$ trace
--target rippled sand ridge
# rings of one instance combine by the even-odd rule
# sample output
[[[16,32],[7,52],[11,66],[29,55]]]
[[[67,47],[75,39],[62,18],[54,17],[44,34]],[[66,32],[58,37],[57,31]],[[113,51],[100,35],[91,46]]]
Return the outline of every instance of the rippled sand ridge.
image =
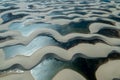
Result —
[[[0,80],[120,80],[120,22],[120,0],[1,0],[0,3]]]

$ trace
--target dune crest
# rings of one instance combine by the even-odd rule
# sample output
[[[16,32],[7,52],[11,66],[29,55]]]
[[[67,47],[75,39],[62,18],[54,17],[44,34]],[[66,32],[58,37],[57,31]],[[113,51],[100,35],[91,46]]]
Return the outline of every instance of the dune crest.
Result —
[[[56,75],[52,80],[87,80],[85,78],[75,71],[74,71],[70,69],[64,69],[62,70],[57,74]]]

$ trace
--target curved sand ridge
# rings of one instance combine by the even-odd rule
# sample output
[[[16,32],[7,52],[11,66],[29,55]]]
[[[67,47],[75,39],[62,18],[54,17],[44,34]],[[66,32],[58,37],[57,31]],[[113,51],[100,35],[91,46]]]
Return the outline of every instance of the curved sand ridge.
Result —
[[[19,72],[9,74],[5,76],[1,77],[0,76],[0,80],[35,80],[32,76],[30,72],[31,71],[25,71],[22,73],[17,73]]]
[[[14,3],[17,5],[13,7],[17,7],[20,9],[10,10],[6,11],[1,13],[0,16],[3,16],[5,14],[11,13],[15,15],[20,14],[28,14],[30,15],[25,15],[27,16],[22,18],[26,19],[30,17],[34,19],[38,22],[43,22],[55,24],[60,24],[62,25],[67,24],[71,22],[79,22],[80,18],[81,19],[93,18],[90,16],[99,16],[100,18],[105,17],[109,17],[111,14],[112,11],[112,15],[119,15],[114,12],[115,11],[117,11],[117,10],[116,6],[112,3],[109,3],[105,5],[104,4],[100,3],[98,4],[94,3],[84,4],[80,4],[79,1],[77,1],[70,3],[65,2],[64,4],[62,1],[62,3],[58,1],[59,2],[55,2],[57,3],[55,4],[50,2],[46,4],[49,4],[49,6],[47,5],[42,7],[37,4],[38,2],[36,4],[36,2],[26,3],[27,2]],[[112,7],[116,10],[110,10],[109,12],[108,7],[106,10],[106,6],[107,7],[109,6],[114,6]],[[44,18],[43,19],[38,18],[38,16],[44,16]],[[54,16],[51,15],[51,13],[58,11],[57,12],[59,13],[55,13],[54,14]],[[59,19],[51,19],[54,17],[59,17]],[[66,19],[69,18],[75,17],[76,15],[77,17],[72,19],[72,20],[70,19]],[[63,18],[61,17],[60,19],[60,16],[66,17],[67,18]],[[99,13],[99,12],[103,13],[101,16]],[[81,13],[82,11],[86,13],[87,14],[82,13],[84,14]],[[40,3],[38,3],[42,5],[44,4]],[[53,4],[55,5],[53,7],[52,3]],[[103,9],[101,6],[103,5]],[[33,5],[30,7],[28,6]],[[81,12],[79,11],[80,9],[81,11]],[[62,8],[65,7],[67,8]],[[37,13],[32,13],[35,12]],[[61,13],[58,12],[63,12]],[[110,7],[109,9],[111,9]],[[75,10],[76,8],[76,12]],[[77,2],[79,3],[76,3]],[[59,6],[61,7],[58,7]],[[97,6],[99,7],[96,7]],[[74,13],[71,13],[72,12]]]
[[[1,62],[0,66],[0,70],[6,69],[10,67],[15,64],[19,64],[23,66],[26,69],[30,69],[32,68],[40,62],[43,57],[47,54],[52,53],[63,59],[67,60],[71,60],[74,55],[78,53],[82,53],[82,54],[92,58],[101,57],[107,57],[110,52],[115,51],[119,53],[120,51],[119,47],[114,47],[100,43],[99,43],[95,45],[87,44],[81,44],[77,46],[71,48],[67,50],[64,49],[59,47],[51,46],[45,47],[38,50],[33,54],[30,56],[25,56],[19,55],[12,58],[5,60],[1,60],[4,62]],[[1,55],[5,53],[3,52],[2,52]],[[3,56],[2,56],[1,57],[5,57]],[[0,58],[2,59],[4,58]],[[32,64],[31,62],[32,60]],[[97,51],[94,51],[95,50]]]
[[[90,25],[89,28],[90,32],[92,33],[96,33],[102,29],[114,29],[120,32],[120,27],[119,26],[115,26],[107,24],[99,23],[94,23]],[[120,35],[120,34],[119,33],[119,35]]]
[[[3,47],[17,44],[21,44],[26,45],[30,43],[35,37],[42,35],[47,35],[52,37],[56,40],[60,42],[64,42],[63,43],[70,41],[69,40],[75,39],[78,38],[76,39],[89,40],[98,39],[103,41],[108,44],[113,46],[117,46],[120,45],[120,39],[118,38],[113,38],[107,37],[97,34],[87,34],[77,33],[73,33],[63,36],[56,31],[51,29],[37,29],[39,30],[35,30],[32,34],[27,37],[22,36],[20,32],[15,31],[13,32],[9,31],[4,33],[1,33],[0,36],[2,37],[6,36],[4,37],[10,36],[14,39],[11,40],[2,42],[0,45],[0,47]]]
[[[52,80],[87,80],[85,78],[78,73],[70,69],[64,69],[62,70],[57,74],[56,75]]]
[[[7,3],[12,3],[17,4],[8,10],[6,9],[10,8],[4,6],[4,10],[1,10],[0,19],[0,36],[1,40],[0,47],[1,47],[0,52],[0,70],[4,70],[16,64],[20,64],[23,68],[27,69],[31,69],[40,63],[41,59],[45,57],[47,54],[52,53],[60,58],[60,59],[71,60],[76,54],[81,53],[86,56],[88,56],[84,58],[96,58],[103,57],[107,58],[110,53],[114,51],[120,53],[120,49],[119,47],[120,43],[120,39],[118,38],[113,38],[99,34],[96,33],[100,31],[100,30],[105,29],[111,29],[119,32],[119,25],[120,19],[119,12],[120,8],[119,3],[111,2],[107,3],[96,1],[90,2],[88,1],[89,4],[83,4],[82,1],[78,0],[71,1],[64,1],[64,2],[56,0],[50,0],[49,2],[45,1],[34,2],[30,1],[30,3],[26,2],[18,2],[12,1]],[[50,46],[44,47],[38,50],[30,56],[27,56],[19,55],[9,59],[5,59],[5,54],[2,50],[3,47],[20,44],[23,45],[28,45],[32,40],[38,36],[43,36],[41,35],[49,36],[59,42],[65,43],[71,40],[79,39],[82,40],[92,40],[97,39],[101,40],[106,43],[98,43],[98,42],[94,44],[90,43],[90,44],[86,43],[82,43],[75,46],[67,50],[64,49],[59,47],[54,46]],[[71,33],[64,36],[57,32],[57,31],[49,29],[39,29],[34,31],[28,36],[24,36],[18,31],[13,31],[9,29],[10,24],[11,24],[15,22],[22,22],[24,26],[25,25],[28,25],[33,24],[37,22],[42,22],[46,23],[64,25],[69,24],[73,22],[79,22],[84,20],[85,21],[93,21],[90,26],[88,25],[89,31],[90,29],[90,34],[75,33]],[[114,67],[110,68],[114,73],[116,70],[115,77],[117,72],[119,72],[118,66],[120,66],[116,63],[118,62],[110,61],[110,65],[108,61],[108,63],[104,64],[98,68],[98,70],[96,74],[98,80],[109,80],[113,78],[115,78],[110,75],[106,76],[102,79],[102,72],[99,71],[103,70],[105,76],[107,72],[108,74],[110,70],[107,71],[106,68],[109,69],[109,65],[114,66],[111,64],[115,64],[116,69],[111,69]],[[15,73],[17,74],[12,74],[2,77],[0,77],[0,80],[34,80],[30,72],[28,71],[23,71],[25,72],[21,74]],[[73,71],[67,70],[68,72],[77,77],[81,77],[77,73]],[[5,30],[9,30],[5,32],[1,32]],[[30,60],[34,62],[31,64]],[[78,56],[83,57],[81,54]],[[0,4],[6,4],[4,2]],[[8,20],[4,19],[8,17]],[[100,20],[103,22],[98,21],[96,20]],[[21,16],[22,17],[17,17],[17,16]],[[73,72],[74,74],[71,73]]]
[[[97,69],[96,74],[97,80],[114,80],[112,79],[118,80],[120,79],[120,69],[119,71],[120,65],[120,60],[112,60],[110,61],[109,61],[106,63],[102,65]],[[115,78],[116,78],[117,79],[115,79]]]

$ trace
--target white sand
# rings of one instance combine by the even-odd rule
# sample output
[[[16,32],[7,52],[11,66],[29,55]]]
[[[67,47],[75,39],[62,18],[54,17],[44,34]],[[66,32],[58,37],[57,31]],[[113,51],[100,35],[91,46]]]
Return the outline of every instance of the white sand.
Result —
[[[120,79],[120,68],[119,70],[120,66],[120,60],[111,60],[113,61],[108,61],[108,62],[102,65],[97,69],[96,74],[97,80],[113,80],[113,78],[117,78]]]
[[[31,71],[26,71],[23,73],[10,74],[6,76],[0,77],[0,80],[35,80],[32,76],[30,72]]]
[[[83,76],[78,73],[77,72],[70,69],[64,69],[62,70],[57,74],[56,75],[52,80],[86,80]]]
[[[81,44],[77,46],[73,47],[68,50],[63,49],[59,47],[52,46],[48,46],[40,49],[35,52],[35,53],[30,56],[18,56],[5,60],[4,61],[0,63],[0,70],[8,68],[13,65],[15,64],[19,64],[23,66],[26,69],[30,69],[35,65],[39,63],[43,57],[44,56],[49,53],[53,53],[58,56],[64,59],[69,60],[77,53],[81,53],[89,57],[107,57],[108,54],[114,50],[115,51],[120,52],[120,48],[119,47],[115,47],[107,45],[102,43],[98,43],[95,45],[88,44],[84,43],[86,44]],[[1,54],[3,54],[2,52]]]
[[[116,21],[111,19],[107,19],[110,15],[114,15],[119,18],[119,11],[120,7],[119,4],[112,2],[108,4],[99,3],[98,4],[99,0],[95,3],[91,3],[90,2],[89,7],[83,4],[79,4],[79,0],[74,4],[64,3],[59,2],[58,4],[53,4],[48,7],[41,4],[43,6],[39,6],[34,3],[30,3],[34,5],[34,9],[32,10],[28,9],[28,7],[29,3],[23,3],[25,2],[20,3],[16,3],[18,8],[20,9],[13,10],[9,10],[1,13],[0,16],[1,17],[4,15],[4,14],[11,13],[14,15],[21,14],[30,14],[25,17],[21,19],[13,20],[4,24],[1,24],[2,22],[3,23],[3,19],[1,18],[0,17],[0,31],[4,30],[8,30],[8,32],[2,33],[1,32],[0,37],[5,37],[10,36],[14,39],[0,43],[0,48],[13,45],[19,44],[23,45],[27,45],[35,38],[39,35],[46,34],[50,35],[60,42],[67,42],[72,39],[77,38],[85,40],[98,39],[99,39],[105,42],[107,44],[102,43],[90,44],[86,43],[78,44],[77,46],[73,47],[68,50],[63,49],[59,47],[51,46],[45,47],[38,50],[33,54],[30,56],[16,56],[10,59],[5,59],[5,54],[1,48],[0,51],[0,70],[2,70],[10,67],[15,64],[19,64],[23,66],[26,69],[30,69],[34,66],[40,62],[43,57],[44,56],[49,53],[53,53],[58,56],[64,59],[69,60],[77,53],[81,53],[89,57],[107,57],[108,54],[114,50],[115,51],[120,52],[120,46],[119,48],[120,43],[120,39],[118,38],[112,38],[97,34],[93,34],[95,33],[102,29],[107,28],[112,29],[119,30],[119,22]],[[36,22],[42,22],[54,24],[64,25],[68,24],[72,22],[79,22],[82,20],[91,21],[95,21],[99,19],[103,19],[115,23],[115,26],[109,25],[108,24],[94,23],[89,26],[90,34],[74,33],[73,33],[63,36],[61,34],[54,30],[48,29],[42,29],[34,31],[28,36],[23,36],[20,32],[16,31],[10,31],[8,27],[13,23],[16,22],[20,22],[24,24],[22,25],[28,25],[32,24]],[[100,80],[111,80],[115,77],[119,78],[120,74],[119,70],[120,64],[119,66],[120,61],[118,60],[114,60],[116,61],[110,61],[107,63],[100,66],[96,72],[97,79]],[[68,69],[66,69],[61,71],[52,79],[55,80],[59,80],[61,77],[61,80],[86,80],[86,79],[76,72]],[[0,80],[34,80],[30,72],[28,71],[23,72],[25,73],[19,74],[12,74],[4,77],[0,77]],[[61,18],[57,19],[52,19],[53,17],[48,15],[53,12],[58,11],[63,12],[65,17],[70,18],[77,16],[79,17],[70,20]],[[75,6],[76,6],[84,9],[80,11],[87,12],[87,14],[83,15],[74,13]],[[99,14],[94,14],[94,12],[100,12],[104,13],[103,15]],[[38,19],[38,16],[43,16],[46,18],[42,19]],[[32,18],[32,20],[26,23],[27,18]],[[66,9],[60,8],[63,6],[69,7]],[[109,6],[112,6],[116,8],[104,8]],[[118,3],[118,0],[114,1],[116,2],[117,1]],[[68,10],[69,11],[64,11],[64,10]],[[105,10],[109,10],[110,11],[105,11]],[[35,12],[35,11],[39,11],[40,12]],[[62,15],[58,15],[58,17],[60,16]],[[73,12],[72,14],[70,13]]]
[[[119,30],[120,32],[120,27],[118,26],[113,26],[108,24],[98,23],[94,23],[90,25],[89,28],[90,32],[92,33],[96,33],[100,30],[103,29],[114,29],[118,31]]]
[[[28,44],[35,38],[39,35],[46,34],[50,35],[56,39],[57,41],[62,42],[67,42],[72,39],[77,38],[84,40],[101,39],[99,40],[101,40],[108,44],[113,46],[117,46],[120,45],[120,39],[118,38],[114,38],[106,37],[102,35],[96,34],[88,34],[76,33],[72,33],[64,36],[57,32],[57,31],[51,29],[47,29],[41,28],[43,29],[38,29],[33,32],[28,36],[27,37],[21,36],[23,35],[19,32],[15,31],[11,32],[13,31],[4,32],[6,33],[1,33],[1,36],[8,36],[8,35],[12,37],[13,39],[8,41],[4,41],[4,42],[0,44],[0,47],[3,47],[11,45],[20,44],[27,45]]]

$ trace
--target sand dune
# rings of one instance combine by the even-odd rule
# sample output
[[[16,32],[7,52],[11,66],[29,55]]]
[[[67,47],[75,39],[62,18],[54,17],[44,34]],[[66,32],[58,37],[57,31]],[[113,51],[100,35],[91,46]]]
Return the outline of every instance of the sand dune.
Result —
[[[22,36],[19,32],[15,31],[13,32],[9,31],[11,32],[2,33],[1,36],[1,37],[4,36],[10,36],[14,39],[8,41],[4,41],[4,42],[0,44],[0,47],[3,47],[17,44],[21,44],[26,45],[32,41],[35,37],[42,35],[47,35],[52,37],[58,41],[61,42],[68,42],[69,40],[76,39],[77,38],[78,40],[78,38],[82,40],[92,40],[97,39],[101,40],[107,44],[114,46],[116,46],[120,45],[119,42],[120,44],[120,39],[118,38],[112,38],[97,34],[87,34],[77,33],[73,33],[63,36],[56,31],[51,29],[39,29],[35,31],[33,33],[27,37]]]
[[[43,57],[47,54],[52,53],[63,59],[67,60],[71,60],[74,55],[78,53],[82,53],[82,54],[92,58],[101,57],[107,57],[109,53],[112,53],[110,52],[115,51],[120,52],[120,51],[119,47],[113,47],[100,43],[99,43],[95,45],[87,44],[81,44],[77,46],[73,47],[68,50],[63,49],[58,47],[52,46],[45,47],[38,50],[33,54],[30,56],[25,56],[19,55],[10,59],[6,60],[3,60],[3,62],[1,62],[0,66],[0,70],[6,69],[10,67],[15,64],[19,64],[25,68],[26,69],[30,69],[32,68],[40,62]],[[3,54],[5,53],[1,53],[1,55]],[[2,57],[4,57],[3,55]],[[31,62],[32,60],[32,64]]]
[[[11,74],[7,75],[2,77],[0,77],[0,80],[22,80],[20,79],[25,80],[35,80],[32,76],[30,72],[28,71],[23,72],[25,73],[16,73],[18,72]]]
[[[110,61],[109,61],[106,63],[100,66],[96,72],[96,74],[97,80],[112,80],[116,78],[116,80],[118,79],[119,80],[120,78],[120,73],[119,69],[120,65],[120,60],[112,60]]]
[[[78,73],[70,69],[63,69],[65,70],[61,70],[52,80],[87,80],[83,77]]]
[[[114,52],[114,51],[119,54],[120,52],[120,27],[119,29],[120,23],[120,7],[119,0],[111,0],[113,1],[107,0],[108,1],[100,0],[68,0],[33,0],[18,0],[14,1],[8,0],[1,0],[0,5],[0,74],[0,80],[34,80],[33,76],[30,71],[31,70],[38,65],[45,56],[49,54],[53,56],[51,57],[56,57],[60,60],[71,61],[71,59],[73,59],[75,55],[79,53],[79,57],[90,58],[90,59],[97,58],[107,58],[108,61],[109,57],[110,53]],[[74,41],[78,39],[81,40],[81,43],[78,42],[77,44],[67,49],[65,49],[59,46],[49,46],[43,47],[39,49],[31,55],[30,56],[18,55],[9,59],[4,58],[6,54],[3,50],[7,47],[10,47],[16,45],[22,45],[26,47],[26,46],[32,42],[31,41],[40,36],[45,36],[50,37],[54,40],[59,44],[69,43],[65,45],[67,45],[71,44],[70,41],[74,42]],[[119,60],[115,60],[113,61],[109,61],[106,63],[99,66],[96,72],[96,76],[97,80],[111,80],[114,78],[119,78],[120,73],[119,70]],[[47,28],[39,28],[32,30],[28,36],[23,35],[21,31],[14,29],[16,28],[11,29],[11,25],[12,25],[17,22],[22,24],[22,26],[18,25],[14,26],[16,27],[21,26],[17,29],[25,30],[25,27],[34,24],[39,23],[43,23],[53,25],[58,25],[61,27],[54,27],[57,29]],[[65,79],[74,80],[87,80],[75,71],[69,69],[65,69],[61,71],[52,79],[54,80]],[[24,68],[22,73],[13,72],[13,73],[6,70],[15,65],[18,64]],[[58,31],[63,29],[63,33],[67,31],[68,31],[68,34],[63,35]],[[29,71],[24,71],[24,70],[28,70]],[[91,42],[89,41],[93,41],[93,43]],[[5,71],[4,73],[1,71]],[[98,42],[96,41],[99,40]]]

